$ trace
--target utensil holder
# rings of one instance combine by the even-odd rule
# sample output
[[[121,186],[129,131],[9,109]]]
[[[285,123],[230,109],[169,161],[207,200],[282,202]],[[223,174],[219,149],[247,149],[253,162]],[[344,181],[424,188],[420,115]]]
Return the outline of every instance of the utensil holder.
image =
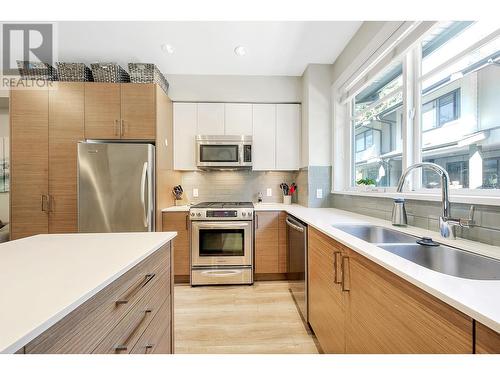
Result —
[[[284,195],[283,198],[283,204],[288,205],[292,204],[291,203],[291,200],[292,196],[290,195]]]

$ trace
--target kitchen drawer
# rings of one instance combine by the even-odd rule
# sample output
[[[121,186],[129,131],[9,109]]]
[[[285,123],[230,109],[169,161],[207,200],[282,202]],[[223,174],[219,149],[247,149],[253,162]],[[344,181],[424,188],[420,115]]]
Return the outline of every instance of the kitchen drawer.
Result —
[[[172,296],[169,296],[160,308],[160,309],[133,348],[131,352],[133,354],[172,354],[172,349],[171,322]]]
[[[153,319],[160,309],[160,308],[170,295],[170,283],[171,277],[170,268],[159,274],[157,282],[150,288],[139,302],[134,305],[128,313],[99,344],[93,353],[102,354],[125,354],[130,353],[132,349]]]
[[[160,273],[170,269],[170,244],[167,244],[157,251],[78,307],[57,323],[26,345],[26,353],[91,353],[99,343],[150,289],[158,283]]]

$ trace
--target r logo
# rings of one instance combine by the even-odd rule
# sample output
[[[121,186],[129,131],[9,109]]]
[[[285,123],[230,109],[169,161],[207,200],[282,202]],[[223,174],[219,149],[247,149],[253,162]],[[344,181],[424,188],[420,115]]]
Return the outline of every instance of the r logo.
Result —
[[[2,44],[3,48],[2,65],[4,75],[15,75],[18,73],[16,60],[39,62],[43,62],[53,66],[53,25],[48,23],[40,24],[4,23],[2,26]]]

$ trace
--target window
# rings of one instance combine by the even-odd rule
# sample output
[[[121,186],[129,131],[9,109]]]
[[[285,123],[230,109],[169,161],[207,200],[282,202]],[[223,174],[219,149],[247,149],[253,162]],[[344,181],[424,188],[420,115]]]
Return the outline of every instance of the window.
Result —
[[[402,164],[402,115],[402,64],[395,64],[388,68],[370,85],[354,97],[352,122],[353,166],[353,185],[357,180],[368,178],[374,180],[377,186],[386,187],[396,185],[401,174]]]
[[[500,189],[500,183],[499,179],[500,171],[500,157],[496,158],[486,159],[483,162],[483,168],[484,172],[483,179],[483,187],[487,189]]]
[[[355,135],[356,151],[357,152],[365,151],[368,148],[373,146],[373,129],[372,129],[361,132]]]
[[[448,22],[441,25],[424,38],[422,45],[422,112],[421,123],[422,129],[421,156],[423,161],[431,161],[445,168],[449,172],[451,187],[455,189],[496,189],[495,168],[491,160],[500,155],[500,111],[496,103],[500,94],[500,67],[496,61],[500,58],[500,42],[498,37],[481,43],[491,30],[479,22]],[[424,171],[422,175],[422,187],[432,189],[440,186],[433,172]]]
[[[422,130],[426,131],[440,127],[447,123],[457,120],[460,115],[460,89],[458,89],[423,104],[422,109]]]
[[[422,160],[435,163],[446,169],[450,177],[451,188],[465,194],[469,192],[475,194],[500,195],[500,107],[498,100],[500,96],[500,41],[498,24],[475,22],[439,22],[422,36],[417,36],[409,42],[402,37],[402,45],[412,46],[399,55],[396,47],[391,47],[359,76],[342,85],[346,89],[340,89],[341,100],[347,101],[350,109],[350,146],[352,161],[350,172],[350,187],[357,187],[356,181],[362,178],[372,178],[378,187],[391,189],[396,186],[403,170],[412,163]],[[414,189],[440,189],[440,179],[433,171],[424,170]],[[421,103],[420,117],[414,118],[413,100]],[[407,123],[416,126],[405,132],[403,127]],[[412,98],[412,92],[420,92],[420,98]],[[347,174],[339,177],[347,181]],[[418,77],[412,72],[420,72]],[[408,136],[403,139],[403,132]]]

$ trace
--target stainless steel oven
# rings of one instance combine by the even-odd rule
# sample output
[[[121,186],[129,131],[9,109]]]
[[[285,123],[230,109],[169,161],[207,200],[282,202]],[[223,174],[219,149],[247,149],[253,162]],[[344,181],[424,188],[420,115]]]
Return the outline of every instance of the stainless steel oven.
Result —
[[[251,250],[252,246],[252,239],[253,235],[251,222],[245,221],[219,221],[217,222],[205,221],[192,222],[192,263],[193,267],[202,266],[251,266],[252,254]]]
[[[191,285],[232,284],[251,284],[253,280],[253,205],[244,203],[202,203],[192,207],[190,211],[191,225]]]
[[[196,138],[196,153],[197,167],[201,169],[220,168],[252,168],[252,136],[208,136],[198,135]]]

